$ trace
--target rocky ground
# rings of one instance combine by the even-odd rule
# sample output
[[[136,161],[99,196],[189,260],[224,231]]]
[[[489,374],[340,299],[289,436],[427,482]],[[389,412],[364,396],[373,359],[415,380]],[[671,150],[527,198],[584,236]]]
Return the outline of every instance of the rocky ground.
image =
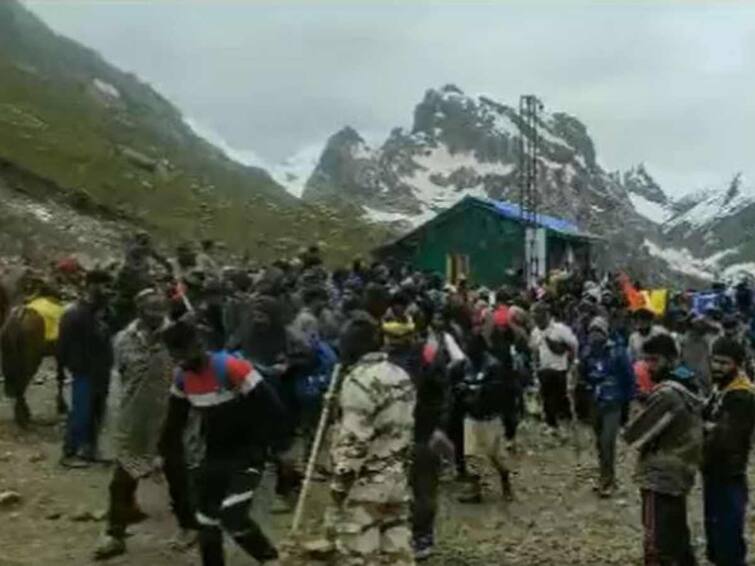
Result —
[[[546,438],[538,423],[530,422],[520,434],[521,450],[515,461],[517,501],[504,506],[496,487],[482,505],[465,505],[454,502],[457,487],[450,478],[443,485],[438,530],[439,550],[428,565],[572,566],[633,565],[641,563],[641,538],[639,500],[630,478],[631,459],[625,449],[620,450],[620,492],[611,500],[598,500],[591,490],[595,459],[587,430],[564,441]],[[12,423],[7,399],[0,402],[0,492],[15,492],[19,499],[0,503],[0,566],[55,566],[87,564],[102,527],[109,472],[103,467],[80,471],[63,470],[57,463],[60,447],[60,424],[55,422],[52,379],[43,385],[32,385],[30,402],[40,423],[28,432],[19,431]],[[151,518],[131,531],[128,555],[111,561],[114,565],[194,566],[199,563],[195,552],[173,552],[166,543],[175,531],[166,502],[164,485],[150,479],[140,489],[140,501]],[[272,499],[268,480],[258,496],[255,512],[278,541],[285,537],[292,516],[270,514]],[[305,532],[316,537],[327,499],[323,484],[317,485]],[[702,535],[700,493],[696,489],[691,498],[691,515],[694,540],[702,557]],[[229,543],[230,566],[239,566],[251,563]],[[315,564],[310,560],[294,559],[289,564]],[[751,533],[755,527],[755,522],[749,522]]]

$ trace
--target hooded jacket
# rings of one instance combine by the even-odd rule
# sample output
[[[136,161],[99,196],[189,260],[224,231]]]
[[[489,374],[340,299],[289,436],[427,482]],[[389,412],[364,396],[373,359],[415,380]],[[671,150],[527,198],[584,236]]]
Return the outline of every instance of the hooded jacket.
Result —
[[[686,387],[670,377],[656,385],[648,397],[644,410],[627,425],[624,434],[626,442],[640,451],[634,478],[641,489],[676,496],[686,496],[694,484],[694,478],[702,460],[703,429],[702,420],[702,401]]]
[[[723,480],[740,479],[746,476],[747,467],[753,431],[755,427],[755,390],[747,377],[741,373],[720,391],[714,393],[709,399],[703,412],[705,420],[705,436],[703,466],[702,470],[706,477]]]
[[[583,352],[580,367],[582,378],[592,392],[594,399],[599,406],[603,406],[615,403],[622,404],[631,400],[634,395],[634,372],[624,348],[610,341],[601,346],[589,345]]]

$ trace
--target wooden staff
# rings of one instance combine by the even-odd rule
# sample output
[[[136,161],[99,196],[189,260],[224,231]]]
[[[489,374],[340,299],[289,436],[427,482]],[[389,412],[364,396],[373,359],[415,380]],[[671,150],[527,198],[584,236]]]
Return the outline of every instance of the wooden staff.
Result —
[[[342,365],[338,364],[334,370],[334,374],[324,398],[324,402],[312,448],[310,453],[304,478],[294,514],[291,530],[292,535],[297,534],[303,517],[306,501],[311,484],[314,470],[317,460],[322,442],[327,428],[330,415],[340,383],[345,371]]]

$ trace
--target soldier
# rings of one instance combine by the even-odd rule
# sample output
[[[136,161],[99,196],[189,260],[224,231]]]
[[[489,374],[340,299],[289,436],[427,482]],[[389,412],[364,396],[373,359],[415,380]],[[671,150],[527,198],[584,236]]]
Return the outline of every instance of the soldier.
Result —
[[[386,564],[405,566],[414,564],[410,526],[408,472],[414,422],[413,414],[415,395],[411,380],[403,370],[388,361],[386,354],[380,352],[379,328],[377,321],[365,312],[357,312],[346,326],[341,346],[344,364],[353,366],[345,377],[339,399],[341,414],[331,451],[334,469],[331,491],[334,504],[330,511],[331,535],[335,542],[336,565],[347,566]]]

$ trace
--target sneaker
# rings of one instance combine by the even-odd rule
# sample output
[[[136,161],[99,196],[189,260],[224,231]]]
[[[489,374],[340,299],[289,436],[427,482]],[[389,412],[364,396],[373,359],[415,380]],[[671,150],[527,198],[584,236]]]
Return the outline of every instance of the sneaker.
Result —
[[[125,542],[121,539],[105,534],[101,538],[94,552],[93,558],[98,561],[107,560],[111,558],[125,554],[126,550]]]
[[[60,461],[60,465],[66,468],[73,469],[82,469],[87,468],[91,466],[91,462],[77,455],[73,455],[71,456],[63,456]]]
[[[424,561],[430,559],[433,555],[434,551],[434,547],[432,545],[428,545],[420,548],[417,548],[414,552],[414,557],[416,562]]]
[[[434,554],[434,542],[432,536],[421,537],[413,542],[414,551],[414,557],[417,562],[423,561],[428,559]]]

